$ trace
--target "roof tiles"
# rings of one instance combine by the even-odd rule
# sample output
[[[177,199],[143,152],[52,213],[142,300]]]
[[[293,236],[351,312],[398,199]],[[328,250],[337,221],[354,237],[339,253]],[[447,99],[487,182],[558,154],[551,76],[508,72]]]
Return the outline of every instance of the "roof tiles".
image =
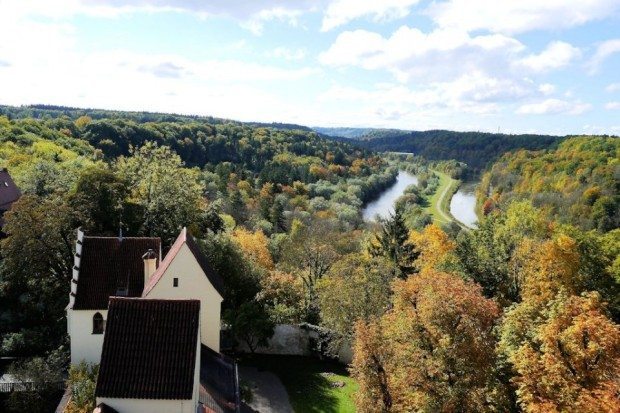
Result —
[[[160,251],[161,242],[159,238],[141,238],[127,237],[120,239],[116,237],[101,237],[85,236],[83,240],[78,282],[74,310],[101,309],[108,309],[108,301],[110,296],[118,295],[119,290],[127,290],[123,294],[128,297],[140,297],[144,288],[144,262],[142,257],[149,249]]]
[[[106,329],[96,390],[96,397],[184,400],[191,399],[193,394],[198,340],[200,300],[159,300],[112,297],[110,301]]]

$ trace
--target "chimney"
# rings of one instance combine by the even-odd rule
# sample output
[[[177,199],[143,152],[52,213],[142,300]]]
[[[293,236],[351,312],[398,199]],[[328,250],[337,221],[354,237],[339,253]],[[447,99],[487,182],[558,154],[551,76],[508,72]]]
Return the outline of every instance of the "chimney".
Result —
[[[157,264],[157,254],[151,248],[141,257],[144,261],[144,275],[145,279],[144,281],[145,287],[148,282],[150,278],[156,270]]]

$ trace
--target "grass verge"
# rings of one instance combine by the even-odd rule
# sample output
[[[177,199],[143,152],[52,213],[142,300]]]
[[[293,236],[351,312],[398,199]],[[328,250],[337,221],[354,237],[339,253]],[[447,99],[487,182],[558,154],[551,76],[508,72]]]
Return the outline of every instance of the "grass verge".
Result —
[[[455,192],[457,191],[460,184],[460,181],[453,179],[444,173],[437,171],[432,171],[439,176],[440,180],[438,188],[428,201],[428,206],[424,208],[426,212],[431,215],[435,224],[440,225],[446,224],[453,221],[459,223],[452,216],[449,211],[450,201]]]
[[[344,413],[355,412],[353,397],[358,388],[357,383],[350,376],[345,367],[337,363],[322,361],[311,357],[293,356],[255,355],[242,361],[241,364],[253,366],[263,370],[269,371],[277,375],[285,386],[295,413]]]

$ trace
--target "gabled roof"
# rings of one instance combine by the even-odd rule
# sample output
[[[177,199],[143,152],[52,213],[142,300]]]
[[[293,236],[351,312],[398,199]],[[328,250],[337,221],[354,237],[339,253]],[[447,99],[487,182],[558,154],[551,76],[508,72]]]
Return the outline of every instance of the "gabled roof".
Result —
[[[96,389],[96,397],[130,398],[135,399],[154,399],[187,400],[192,398],[194,386],[194,375],[197,359],[200,300],[156,300],[137,298],[124,298],[114,297],[110,299],[108,316]]]
[[[224,288],[222,278],[213,269],[208,262],[194,238],[188,232],[184,227],[181,232],[161,263],[145,287],[142,296],[146,297],[159,281],[184,244],[186,244],[196,259],[207,278],[223,299],[224,295]]]
[[[12,179],[7,169],[0,169],[0,210],[6,211],[10,209],[13,202],[17,201],[20,197],[21,193]]]
[[[109,297],[116,295],[119,290],[126,289],[125,297],[140,297],[144,287],[144,263],[142,256],[150,249],[160,251],[161,242],[159,238],[141,238],[127,237],[120,239],[116,237],[101,237],[85,236],[82,242],[82,249],[75,301],[73,309],[78,310],[107,309]]]

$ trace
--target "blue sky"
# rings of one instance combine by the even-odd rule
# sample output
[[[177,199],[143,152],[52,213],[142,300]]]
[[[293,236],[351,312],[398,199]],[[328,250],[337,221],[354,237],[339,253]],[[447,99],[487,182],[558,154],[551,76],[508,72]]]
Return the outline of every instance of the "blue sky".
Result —
[[[605,133],[620,134],[620,0],[294,0],[171,0],[68,0],[64,1],[0,0],[0,103],[17,105],[39,103],[127,110],[144,110],[209,115],[247,121],[273,121],[325,126],[385,127],[419,130],[437,128],[469,130],[563,134]]]

